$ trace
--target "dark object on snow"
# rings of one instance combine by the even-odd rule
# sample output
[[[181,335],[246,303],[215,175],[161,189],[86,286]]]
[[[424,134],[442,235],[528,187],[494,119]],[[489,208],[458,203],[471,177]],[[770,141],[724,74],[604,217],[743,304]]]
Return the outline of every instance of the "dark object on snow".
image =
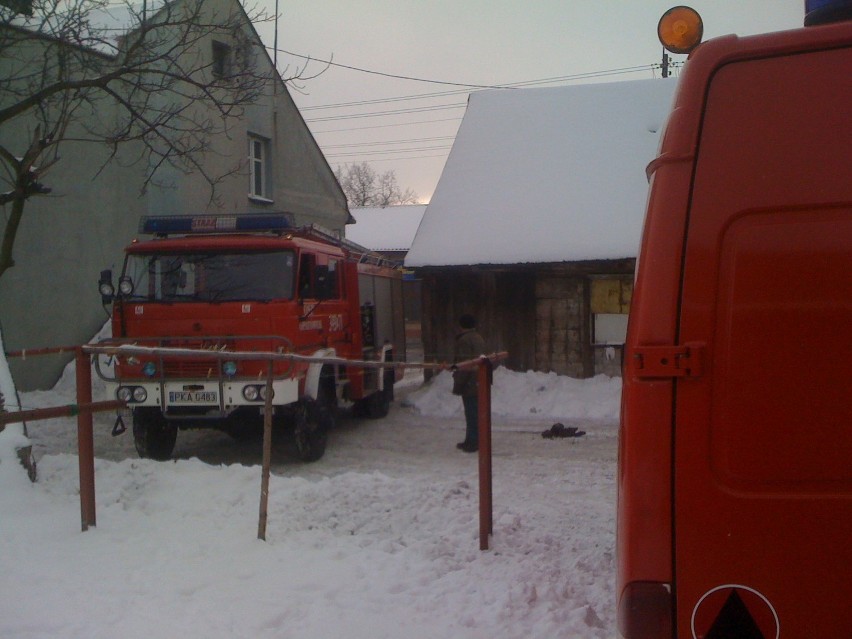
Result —
[[[577,427],[570,426],[566,427],[561,423],[556,423],[549,429],[542,432],[542,437],[548,439],[574,437],[580,437],[586,434],[586,432],[578,429]]]

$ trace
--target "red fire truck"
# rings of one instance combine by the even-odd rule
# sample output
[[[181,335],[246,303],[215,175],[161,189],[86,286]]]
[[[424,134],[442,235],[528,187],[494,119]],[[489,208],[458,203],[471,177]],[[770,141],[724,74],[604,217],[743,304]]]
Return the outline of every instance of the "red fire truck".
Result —
[[[186,348],[234,352],[290,353],[325,358],[326,362],[274,362],[271,401],[276,416],[293,426],[297,451],[302,460],[313,461],[323,456],[329,429],[333,426],[338,400],[353,402],[355,412],[375,418],[387,415],[397,370],[344,364],[334,358],[385,362],[406,357],[400,269],[361,248],[316,227],[295,228],[288,213],[154,217],[143,217],[139,233],[154,235],[153,239],[132,242],[126,249],[126,259],[115,291],[110,270],[101,273],[100,288],[104,304],[112,303],[113,342],[148,347]],[[262,360],[226,359],[154,354],[117,358],[110,387],[114,396],[129,403],[135,443],[139,456],[162,460],[171,456],[180,428],[221,428],[238,439],[258,430],[265,404],[268,362]]]
[[[618,601],[620,634],[628,639],[803,638],[852,637],[852,218],[852,1],[812,0],[802,29],[750,37],[725,36],[699,45],[685,64],[657,158],[647,167],[651,183],[626,344],[618,475]],[[700,22],[686,14],[660,30],[683,40],[700,31]]]

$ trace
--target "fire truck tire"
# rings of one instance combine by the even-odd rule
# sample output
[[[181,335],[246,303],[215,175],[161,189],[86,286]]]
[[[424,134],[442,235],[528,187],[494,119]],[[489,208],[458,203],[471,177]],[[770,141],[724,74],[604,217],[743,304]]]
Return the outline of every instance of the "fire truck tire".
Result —
[[[299,404],[295,412],[294,439],[298,456],[302,461],[311,462],[319,460],[324,454],[328,438],[328,433],[334,425],[334,417],[330,407],[318,401],[304,398]]]
[[[380,419],[386,417],[389,411],[391,400],[390,393],[386,390],[382,390],[374,393],[364,400],[364,407],[366,416],[372,419]]]
[[[395,374],[393,370],[389,370],[384,372],[384,389],[376,392],[365,398],[355,403],[354,410],[355,416],[376,419],[384,418],[388,415],[391,403],[394,398],[394,388]]]
[[[321,372],[318,392],[317,403],[321,404],[330,414],[334,420],[336,420],[338,408],[337,400],[335,376],[334,371],[329,367],[324,367]]]
[[[170,459],[175,445],[178,430],[177,425],[166,420],[159,409],[148,407],[141,407],[133,410],[133,433],[136,450],[140,457],[163,461]]]

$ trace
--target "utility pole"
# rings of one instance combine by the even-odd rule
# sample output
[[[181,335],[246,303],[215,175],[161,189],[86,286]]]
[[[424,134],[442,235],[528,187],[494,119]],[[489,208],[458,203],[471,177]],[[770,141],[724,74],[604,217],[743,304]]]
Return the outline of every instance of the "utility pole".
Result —
[[[278,0],[276,0],[275,5],[275,14],[274,27],[275,25],[273,52],[273,62],[275,69],[276,75],[278,72],[278,66],[277,62],[278,52],[278,30],[279,8],[279,4]]]
[[[662,70],[662,77],[666,79],[669,75],[669,70],[670,58],[665,49],[663,49],[662,64],[661,66]]]

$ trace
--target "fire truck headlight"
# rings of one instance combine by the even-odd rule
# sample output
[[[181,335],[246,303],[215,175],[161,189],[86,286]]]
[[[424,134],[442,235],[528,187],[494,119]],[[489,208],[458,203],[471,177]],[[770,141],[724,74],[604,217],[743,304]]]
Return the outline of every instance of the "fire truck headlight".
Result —
[[[244,398],[248,401],[257,401],[260,395],[258,386],[245,386],[242,391]]]
[[[133,397],[133,390],[131,387],[121,386],[117,391],[116,395],[119,400],[125,402],[130,402]]]
[[[122,276],[119,281],[119,292],[123,295],[130,295],[133,291],[133,284],[131,279],[126,276]]]
[[[237,363],[234,361],[225,361],[222,366],[223,372],[226,376],[232,376],[236,374],[237,370]]]
[[[261,399],[265,401],[267,397],[267,390],[265,385],[259,388],[259,394]],[[272,392],[272,396],[274,397],[274,389]]]
[[[109,282],[101,282],[99,285],[99,291],[102,297],[108,298],[112,298],[114,295],[114,289],[113,285]]]
[[[145,363],[142,369],[142,373],[148,377],[155,377],[157,370],[156,363],[150,361]]]
[[[134,387],[132,395],[135,402],[144,402],[147,398],[147,392],[145,388],[140,386],[141,387]]]

